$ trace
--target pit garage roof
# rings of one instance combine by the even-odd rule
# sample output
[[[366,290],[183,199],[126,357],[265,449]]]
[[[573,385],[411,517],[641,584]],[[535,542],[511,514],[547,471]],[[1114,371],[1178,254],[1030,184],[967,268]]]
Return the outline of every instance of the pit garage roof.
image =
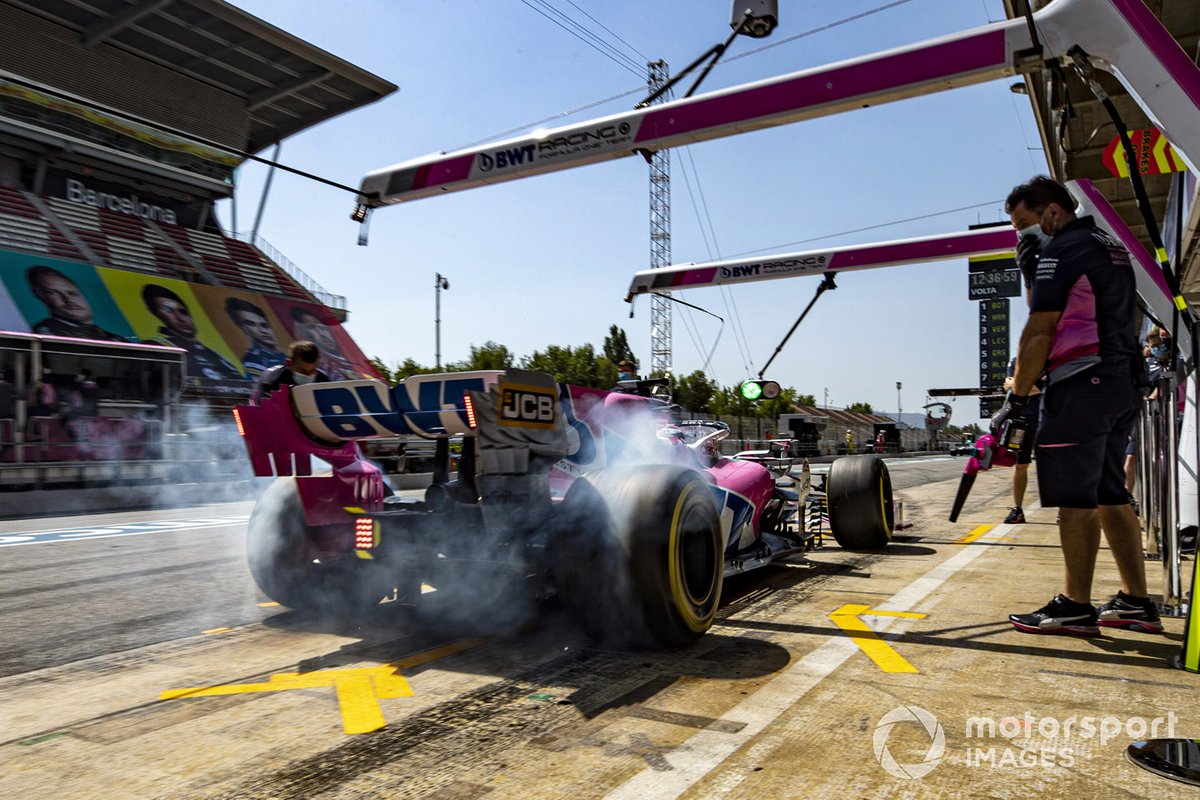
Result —
[[[85,47],[108,44],[244,99],[249,118],[247,150],[254,153],[284,138],[347,111],[370,103],[396,90],[397,86],[220,0],[5,0],[9,4],[75,31]]]
[[[1090,179],[1152,253],[1154,252],[1129,179],[1114,177],[1103,164],[1103,151],[1117,134],[1107,112],[1069,65],[1065,65],[1060,75],[1045,70],[1026,77],[1025,88],[1031,100],[1052,176],[1061,181],[1084,178]],[[1195,0],[1144,0],[1146,6],[1163,24],[1187,54],[1195,58],[1200,54],[1200,3]],[[1200,236],[1196,235],[1200,211],[1200,203],[1193,203],[1190,221],[1185,221],[1182,257],[1177,262],[1180,267],[1181,286],[1186,299],[1193,305],[1200,305]],[[1101,72],[1098,79],[1111,96],[1128,130],[1152,127],[1152,123],[1115,78]],[[1172,175],[1145,175],[1143,179],[1161,235],[1165,226]],[[1023,16],[1026,0],[1004,0],[1007,17]],[[1035,9],[1048,5],[1051,0],[1032,0]]]

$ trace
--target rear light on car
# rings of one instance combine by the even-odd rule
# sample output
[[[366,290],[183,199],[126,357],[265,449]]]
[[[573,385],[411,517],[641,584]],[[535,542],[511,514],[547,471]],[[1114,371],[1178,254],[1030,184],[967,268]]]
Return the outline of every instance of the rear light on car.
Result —
[[[464,393],[464,404],[468,425],[471,430],[477,430],[477,419],[472,399],[469,393]]]
[[[244,426],[237,408],[234,408],[232,413],[234,418],[237,431],[239,435],[244,438],[245,436]]]
[[[358,517],[355,521],[355,546],[357,550],[368,550],[373,549],[376,543],[375,538],[375,521],[370,517]]]

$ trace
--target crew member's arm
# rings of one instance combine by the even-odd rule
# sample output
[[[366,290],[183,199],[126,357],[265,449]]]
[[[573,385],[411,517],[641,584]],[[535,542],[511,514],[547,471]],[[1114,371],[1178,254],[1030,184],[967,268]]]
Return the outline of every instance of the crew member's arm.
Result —
[[[253,387],[250,399],[250,405],[260,405],[263,399],[269,396],[283,381],[285,365],[277,365],[260,374]]]
[[[1026,397],[1032,393],[1035,384],[1043,372],[1055,338],[1056,327],[1062,312],[1058,311],[1032,311],[1023,330],[1019,346],[1015,373],[1011,390],[1014,395]]]

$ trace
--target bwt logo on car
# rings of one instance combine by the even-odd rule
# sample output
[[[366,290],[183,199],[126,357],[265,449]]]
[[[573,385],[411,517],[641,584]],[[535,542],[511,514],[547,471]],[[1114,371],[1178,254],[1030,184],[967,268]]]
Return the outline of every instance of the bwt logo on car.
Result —
[[[460,428],[465,430],[468,423],[462,399],[466,391],[483,391],[487,388],[484,379],[477,377],[457,379],[429,379],[419,377],[393,387],[390,391],[378,381],[361,381],[349,384],[314,385],[310,395],[316,416],[334,438],[353,439],[400,434],[414,434],[439,435],[456,419]],[[297,411],[306,411],[298,405]]]
[[[501,385],[500,419],[502,424],[531,427],[548,428],[553,427],[555,420],[555,405],[558,399],[554,394],[527,388],[512,388]]]
[[[496,151],[492,153],[479,153],[479,169],[483,172],[490,172],[493,168],[501,169],[526,163],[532,163],[535,159],[535,145],[530,144]]]

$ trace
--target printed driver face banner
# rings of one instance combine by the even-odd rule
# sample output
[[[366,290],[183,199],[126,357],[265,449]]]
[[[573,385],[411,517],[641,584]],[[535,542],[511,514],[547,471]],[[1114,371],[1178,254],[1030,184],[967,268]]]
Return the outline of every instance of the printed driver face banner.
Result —
[[[318,366],[333,380],[368,378],[379,379],[379,375],[331,312],[323,306],[272,297],[267,299],[285,325],[289,326],[292,340],[306,339],[314,342],[323,354]]]
[[[0,282],[0,331],[30,332],[30,327],[15,302],[6,285]],[[0,266],[0,274],[6,274],[8,271],[6,267]]]
[[[204,285],[190,285],[207,316],[223,340],[228,343],[240,361],[244,378],[254,380],[263,372],[285,361],[287,346],[291,339],[289,331],[263,296],[248,292]]]
[[[220,335],[193,292],[193,285],[181,281],[105,268],[96,268],[98,273],[141,341],[179,347],[187,351],[187,374],[190,384],[244,380],[241,363],[228,344]]]
[[[0,308],[0,326],[9,330],[31,331],[40,334],[112,341],[137,341],[136,335],[93,266],[42,256],[0,251],[0,276],[11,302]],[[15,305],[21,319],[12,319],[11,303]]]
[[[322,350],[321,368],[334,380],[380,377],[329,309],[320,305],[102,267],[42,256],[0,251],[0,330],[108,341],[150,342],[186,349],[189,384],[233,392],[245,391],[245,382],[285,360],[288,344],[294,339],[309,339]]]

